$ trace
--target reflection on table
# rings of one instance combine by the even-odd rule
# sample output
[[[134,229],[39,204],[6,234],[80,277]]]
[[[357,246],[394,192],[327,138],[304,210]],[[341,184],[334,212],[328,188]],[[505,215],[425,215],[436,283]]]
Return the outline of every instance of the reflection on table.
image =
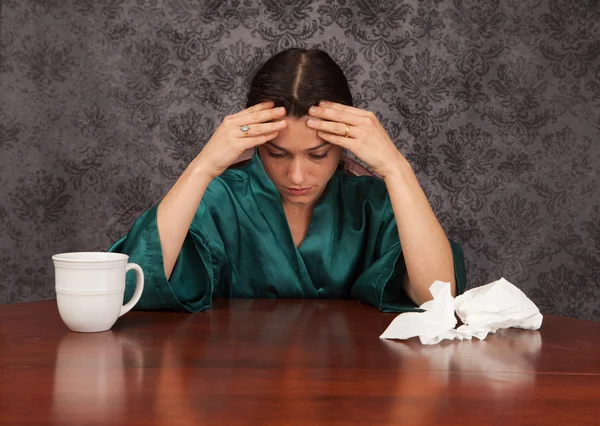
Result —
[[[56,425],[102,424],[155,425],[199,424],[407,424],[411,425],[448,424],[506,424],[515,418],[558,420],[566,424],[582,424],[600,414],[597,402],[600,392],[600,324],[547,316],[541,331],[502,330],[483,341],[447,341],[435,346],[422,346],[418,340],[390,341],[377,338],[395,317],[354,301],[220,300],[213,309],[197,314],[135,312],[122,317],[110,333],[82,334],[68,332],[60,320],[52,301],[0,307],[0,338],[7,343],[0,352],[0,366],[4,377],[0,384],[0,409],[7,425],[23,420]]]
[[[143,354],[140,346],[123,335],[118,335],[111,331],[100,333],[68,333],[62,339],[58,347],[54,373],[53,406],[57,419],[63,422],[73,422],[81,424],[96,422],[110,423],[122,415],[126,401],[126,392],[138,391],[143,378]]]

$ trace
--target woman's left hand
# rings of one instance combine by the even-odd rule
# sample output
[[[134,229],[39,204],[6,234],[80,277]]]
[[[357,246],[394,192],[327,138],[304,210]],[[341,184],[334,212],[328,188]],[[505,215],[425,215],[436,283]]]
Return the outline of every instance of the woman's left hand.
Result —
[[[404,157],[400,153],[375,115],[371,112],[337,103],[326,101],[321,101],[318,106],[311,107],[309,111],[310,118],[307,122],[308,127],[316,130],[319,137],[328,142],[349,150],[372,168],[375,173],[384,178],[397,170]]]

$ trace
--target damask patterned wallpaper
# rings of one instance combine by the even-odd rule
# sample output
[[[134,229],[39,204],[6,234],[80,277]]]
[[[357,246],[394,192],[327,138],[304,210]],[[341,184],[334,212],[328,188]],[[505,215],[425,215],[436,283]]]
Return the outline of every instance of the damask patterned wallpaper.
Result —
[[[284,48],[317,46],[328,51],[346,71],[358,106],[375,112],[413,166],[449,236],[462,244],[466,254],[469,288],[503,277],[520,287],[546,313],[600,320],[600,2],[592,0],[324,0],[229,0],[2,0],[0,7],[0,198],[0,303],[53,298],[52,253],[77,250],[103,250],[124,233],[139,214],[159,201],[224,116],[242,108],[249,79],[264,60]]]

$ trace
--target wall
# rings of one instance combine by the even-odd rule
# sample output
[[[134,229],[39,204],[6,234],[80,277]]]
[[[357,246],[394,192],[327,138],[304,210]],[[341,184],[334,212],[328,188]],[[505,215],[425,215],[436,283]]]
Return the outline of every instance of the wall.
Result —
[[[0,11],[0,198],[0,303],[53,298],[52,253],[74,250],[103,250],[126,231],[136,216],[158,202],[224,116],[243,108],[248,80],[269,55],[291,46],[319,47],[328,51],[346,71],[358,106],[376,112],[401,151],[410,160],[447,234],[464,246],[470,288],[503,276],[518,286],[547,313],[600,320],[600,193],[598,189],[600,114],[600,9],[599,2],[563,0],[446,1],[304,0],[222,1],[74,0],[3,1]]]

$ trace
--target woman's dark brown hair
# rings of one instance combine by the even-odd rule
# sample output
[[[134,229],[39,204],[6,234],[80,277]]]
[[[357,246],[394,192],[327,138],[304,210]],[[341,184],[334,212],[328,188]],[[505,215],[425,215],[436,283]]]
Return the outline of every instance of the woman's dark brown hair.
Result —
[[[286,110],[286,115],[295,118],[306,116],[310,107],[322,100],[327,100],[351,106],[353,105],[352,97],[347,80],[342,70],[326,52],[314,49],[291,48],[278,53],[272,57],[258,70],[251,83],[247,101],[247,107],[269,100],[275,102],[275,106],[284,106]]]

